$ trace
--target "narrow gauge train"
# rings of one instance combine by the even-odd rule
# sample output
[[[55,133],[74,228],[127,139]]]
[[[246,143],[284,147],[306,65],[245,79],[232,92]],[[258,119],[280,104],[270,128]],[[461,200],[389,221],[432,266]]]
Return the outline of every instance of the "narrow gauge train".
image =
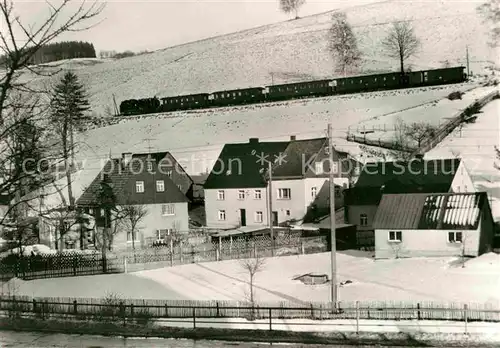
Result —
[[[313,97],[384,90],[447,84],[464,82],[467,78],[464,66],[457,67],[410,72],[402,76],[400,72],[359,76],[294,83],[215,92],[168,97],[158,99],[158,97],[134,100],[125,100],[120,105],[120,113],[125,116],[164,112],[236,105],[241,105],[272,101],[286,100],[298,98]]]

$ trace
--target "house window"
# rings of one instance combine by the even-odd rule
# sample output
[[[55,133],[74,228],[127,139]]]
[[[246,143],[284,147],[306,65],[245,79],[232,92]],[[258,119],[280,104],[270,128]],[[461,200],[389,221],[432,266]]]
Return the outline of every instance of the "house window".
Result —
[[[260,199],[258,200],[262,199],[262,194],[261,190],[255,190],[254,193],[254,198],[256,199]]]
[[[226,219],[226,214],[225,210],[219,210],[218,213],[218,220],[221,221],[225,221]]]
[[[162,180],[157,180],[156,183],[156,191],[159,192],[164,192],[165,190],[164,181]]]
[[[225,200],[225,194],[224,190],[219,190],[217,194],[217,200]]]
[[[105,210],[104,209],[100,209],[100,216],[103,217],[105,216]]]
[[[323,162],[316,162],[315,165],[315,172],[317,175],[325,173],[324,172]]]
[[[175,215],[175,205],[173,204],[163,204],[162,207],[162,215],[166,216],[171,215]]]
[[[402,232],[400,231],[390,231],[389,234],[389,241],[392,242],[401,242],[402,240]]]
[[[172,170],[167,170],[166,175],[167,173],[167,176],[171,178],[172,176]]]
[[[317,187],[312,187],[311,190],[311,197],[314,198],[316,197],[317,193]]]
[[[261,211],[257,211],[255,214],[255,222],[260,223],[264,222],[263,221],[263,212]]]
[[[286,216],[290,216],[291,212],[290,214],[290,210],[286,210]]]
[[[448,235],[448,242],[451,243],[462,243],[462,232],[449,232]]]
[[[153,165],[151,161],[148,161],[147,164],[147,168],[148,172],[152,172],[153,170]]]
[[[144,191],[144,181],[136,181],[136,193],[143,193]]]
[[[289,188],[281,188],[279,189],[278,190],[278,199],[288,200],[291,199],[291,189]]]
[[[180,191],[182,191],[182,185],[178,184],[177,186]]]
[[[238,190],[238,199],[240,200],[244,200],[245,196],[245,191],[243,190]]]
[[[169,236],[171,232],[171,229],[158,229],[157,232],[157,240],[165,240],[167,236]]]
[[[360,225],[363,226],[367,226],[368,224],[367,214],[360,214]]]

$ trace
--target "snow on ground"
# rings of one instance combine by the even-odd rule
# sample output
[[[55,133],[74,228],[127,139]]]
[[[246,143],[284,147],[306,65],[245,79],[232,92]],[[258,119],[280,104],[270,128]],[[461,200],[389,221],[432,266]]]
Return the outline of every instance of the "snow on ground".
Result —
[[[338,148],[345,151],[358,149],[358,144],[345,142],[345,138],[348,128],[364,120],[385,115],[443,98],[462,85],[450,85],[437,87],[390,91],[290,101],[229,108],[219,108],[187,112],[178,112],[132,120],[126,120],[119,124],[89,131],[81,141],[86,144],[80,148],[79,159],[102,157],[108,158],[110,149],[115,157],[126,151],[139,152],[147,152],[148,145],[154,149],[170,151],[187,166],[188,173],[196,174],[211,168],[211,161],[215,161],[224,144],[230,142],[247,142],[250,137],[258,137],[266,141],[288,139],[290,135],[297,135],[297,139],[309,138],[326,135],[327,122],[332,122]],[[148,142],[146,138],[153,139]]]
[[[465,268],[450,265],[454,258],[419,258],[392,260],[374,260],[369,253],[360,253],[338,252],[337,256],[338,272],[338,283],[350,279],[352,283],[339,288],[339,301],[416,301],[489,303],[500,308],[500,281],[497,268],[484,266],[480,267],[478,263],[486,264],[491,262],[491,255],[486,255],[471,261],[471,268],[467,262]],[[132,274],[110,275],[25,281],[19,281],[18,295],[39,296],[103,297],[106,292],[117,292],[132,298],[209,300],[245,300],[248,289],[248,278],[238,260],[184,265],[176,267],[137,272]],[[329,284],[311,286],[292,279],[296,276],[312,272],[330,274],[330,253],[268,258],[263,271],[257,274],[255,280],[255,291],[257,302],[289,301],[299,303],[313,301],[329,301],[330,289]]]
[[[328,49],[327,36],[333,11],[321,14],[252,29],[227,35],[169,48],[151,53],[94,65],[75,71],[88,88],[93,110],[102,115],[107,107],[113,109],[113,94],[119,104],[124,99],[177,95],[267,85],[301,80],[316,79],[335,76],[335,64]],[[443,67],[446,61],[451,65],[465,65],[465,47],[469,44],[470,64],[472,72],[478,73],[499,59],[497,53],[488,46],[488,30],[476,10],[478,3],[473,1],[418,1],[393,0],[362,6],[358,6],[346,9],[347,18],[354,30],[364,57],[361,73],[395,70],[399,68],[398,62],[384,56],[380,44],[393,20],[412,19],[415,31],[422,44],[418,54],[408,61],[414,70]],[[23,77],[27,80],[43,80],[28,73]]]
[[[448,136],[437,146],[425,155],[425,159],[442,158],[447,158],[459,156],[463,159],[475,185],[475,188],[480,191],[487,191],[492,201],[492,210],[495,220],[500,221],[500,170],[496,169],[494,165],[496,158],[494,147],[500,145],[500,99],[496,99],[486,105],[478,115],[475,123],[463,125],[462,129],[458,128]]]
[[[103,298],[109,295],[117,295],[121,298],[146,299],[164,299],[181,300],[186,298],[182,293],[178,293],[172,290],[168,285],[159,283],[156,280],[140,278],[132,274],[113,274],[111,275],[103,275],[57,278],[40,279],[31,281],[25,281],[15,278],[6,283],[2,284],[0,288],[0,295],[3,294],[45,297]]]
[[[394,127],[399,119],[406,124],[422,122],[438,127],[445,123],[465,109],[475,101],[483,97],[496,90],[496,87],[478,87],[467,85],[463,86],[457,85],[456,91],[467,92],[463,95],[461,100],[450,100],[446,98],[442,98],[433,103],[427,103],[408,110],[404,110],[386,115],[375,117],[359,123],[355,127],[352,132],[355,136],[363,136],[360,131],[374,131],[366,135],[366,139],[373,140],[391,141],[395,136]]]
[[[450,101],[445,98],[453,91],[477,87],[477,84],[457,84],[452,85],[336,96],[234,107],[169,113],[136,119],[124,120],[118,124],[92,130],[79,137],[80,144],[76,160],[83,164],[83,169],[74,174],[72,187],[77,198],[99,173],[111,154],[115,158],[120,156],[124,152],[148,152],[150,146],[152,151],[170,151],[183,166],[189,174],[197,174],[211,169],[225,143],[236,142],[247,142],[249,138],[256,137],[264,141],[288,140],[291,135],[296,135],[300,139],[326,136],[326,127],[329,122],[333,124],[334,144],[336,149],[347,152],[358,158],[363,154],[358,144],[344,140],[349,129],[353,130],[364,122],[386,122],[390,128],[395,119],[394,115],[400,115],[407,122],[418,120],[424,112],[413,112],[422,105],[442,104],[439,115],[442,119],[454,116],[459,106],[467,105],[465,101]],[[46,204],[54,206],[61,200],[56,188],[50,186],[45,194],[54,193],[46,198]],[[491,88],[478,87],[467,94],[467,100],[487,93]],[[65,177],[57,182],[57,187],[66,198],[67,193]]]

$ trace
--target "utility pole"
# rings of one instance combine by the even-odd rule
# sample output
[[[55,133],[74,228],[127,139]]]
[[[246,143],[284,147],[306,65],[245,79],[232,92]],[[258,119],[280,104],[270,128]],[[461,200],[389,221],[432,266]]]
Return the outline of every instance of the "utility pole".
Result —
[[[272,165],[271,161],[268,161],[268,177],[269,175],[268,181],[269,185],[268,186],[268,199],[269,213],[268,211],[269,217],[269,225],[271,240],[271,244],[272,254],[274,257],[274,241],[273,220],[272,199]]]
[[[332,135],[332,126],[329,122],[328,127],[329,155],[329,160],[330,166],[329,170],[330,202],[330,209],[331,231],[331,297],[332,307],[335,308],[337,307],[337,274],[336,263],[336,232],[335,199],[335,185],[334,181],[335,175],[334,170],[333,153],[334,149]]]
[[[466,47],[466,60],[467,64],[466,62],[467,66],[467,77],[469,78],[470,71],[469,66],[469,55],[468,44]]]

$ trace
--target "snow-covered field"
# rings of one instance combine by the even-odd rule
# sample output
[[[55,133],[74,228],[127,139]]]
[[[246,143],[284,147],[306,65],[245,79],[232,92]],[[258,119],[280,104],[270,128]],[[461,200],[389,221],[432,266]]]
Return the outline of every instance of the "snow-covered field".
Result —
[[[483,191],[487,191],[492,201],[492,210],[495,220],[500,221],[500,170],[494,167],[496,156],[494,146],[500,146],[500,99],[495,99],[484,107],[474,123],[465,125],[461,129],[458,128],[448,136],[436,147],[425,155],[425,159],[438,158],[448,158],[458,156],[463,159],[470,174],[477,190]]]
[[[457,85],[457,91],[465,92],[461,100],[451,100],[444,98],[432,103],[427,103],[408,110],[404,110],[386,115],[375,117],[359,123],[354,127],[357,127],[350,132],[357,136],[362,137],[363,135],[358,132],[371,131],[366,135],[366,139],[377,141],[377,140],[390,141],[394,139],[395,135],[394,126],[398,124],[398,119],[407,124],[422,122],[438,127],[445,123],[465,109],[475,101],[482,98],[495,91],[498,88],[493,86],[487,87],[472,88],[474,86],[465,86],[461,88]]]
[[[338,274],[338,283],[351,279],[352,283],[339,288],[339,301],[408,301],[463,302],[487,303],[500,308],[500,254],[487,254],[467,262],[465,268],[451,265],[453,258],[420,258],[378,261],[373,260],[368,253],[351,251],[337,254]],[[28,281],[13,280],[2,287],[4,291],[15,288],[18,295],[58,297],[102,297],[108,292],[119,294],[123,298],[176,299],[205,300],[245,300],[248,289],[248,276],[237,260],[187,265],[126,274],[67,278],[59,278]],[[269,258],[262,272],[258,273],[255,280],[256,301],[290,301],[298,303],[306,301],[328,301],[330,294],[329,284],[311,286],[292,279],[296,276],[312,272],[330,274],[330,262],[329,253]]]
[[[76,72],[88,89],[93,109],[97,114],[103,114],[106,108],[113,109],[113,94],[119,103],[125,99],[176,95],[264,85],[301,80],[316,79],[335,76],[335,65],[328,48],[327,36],[333,11],[275,24],[169,48],[144,55],[96,64],[100,60],[63,64],[58,68],[77,68]],[[382,51],[380,43],[385,36],[392,21],[412,19],[415,31],[422,44],[417,56],[408,61],[414,70],[441,67],[448,61],[450,65],[465,65],[465,51],[468,44],[472,72],[478,73],[498,60],[498,53],[488,47],[487,28],[476,11],[479,2],[446,0],[440,1],[420,1],[390,0],[368,5],[349,8],[345,11],[359,41],[359,46],[364,57],[361,73],[396,70],[399,62],[386,57]],[[45,83],[46,79],[28,73],[23,77]],[[47,68],[52,71],[54,66]]]
[[[114,157],[126,151],[139,152],[147,152],[150,145],[152,149],[170,151],[187,166],[188,173],[196,174],[211,168],[210,160],[214,161],[225,143],[234,142],[245,142],[253,136],[267,141],[287,139],[291,135],[296,135],[298,139],[325,136],[327,123],[332,122],[337,147],[343,151],[355,150],[359,145],[344,141],[349,127],[354,127],[362,121],[381,117],[444,98],[450,93],[458,89],[466,89],[476,85],[461,84],[427,88],[421,88],[358,94],[253,105],[228,108],[219,108],[187,112],[179,112],[153,116],[134,120],[124,120],[119,124],[92,130],[82,137],[79,158],[84,159],[108,158],[111,150]]]

